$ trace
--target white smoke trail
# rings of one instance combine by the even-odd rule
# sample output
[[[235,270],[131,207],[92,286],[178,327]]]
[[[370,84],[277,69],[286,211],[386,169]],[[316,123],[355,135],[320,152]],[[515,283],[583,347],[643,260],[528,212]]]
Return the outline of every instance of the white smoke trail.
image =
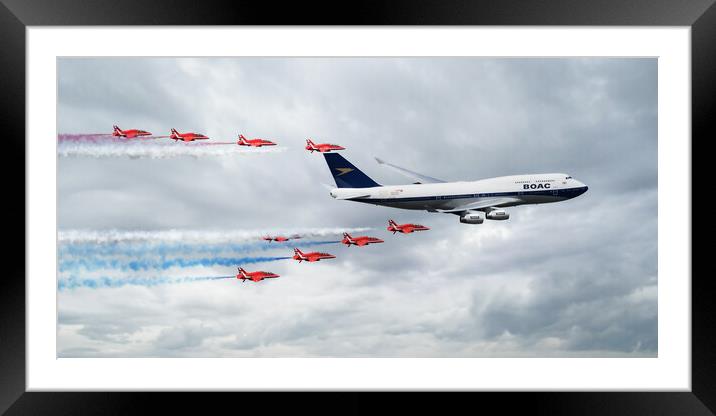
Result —
[[[282,235],[286,236],[299,235],[304,238],[321,237],[340,235],[344,232],[355,233],[371,230],[371,227],[359,227],[355,228],[306,228],[284,229],[244,230],[226,230],[222,231],[212,230],[171,230],[149,231],[101,230],[59,230],[58,235],[58,241],[63,244],[74,244],[85,243],[108,244],[123,242],[136,242],[159,243],[168,242],[206,244],[220,244],[244,241],[256,241],[266,235]]]
[[[96,158],[119,157],[160,159],[178,157],[208,157],[273,153],[285,151],[287,147],[255,148],[244,148],[232,143],[161,143],[145,141],[127,142],[88,143],[84,142],[58,142],[57,152],[59,157],[92,157]]]
[[[99,289],[102,288],[115,288],[130,285],[134,285],[147,287],[151,287],[163,284],[172,284],[229,279],[235,279],[235,275],[227,276],[207,276],[185,277],[138,277],[118,279],[104,276],[92,278],[82,278],[75,276],[71,276],[68,278],[59,279],[57,283],[57,287],[59,291],[81,288]]]

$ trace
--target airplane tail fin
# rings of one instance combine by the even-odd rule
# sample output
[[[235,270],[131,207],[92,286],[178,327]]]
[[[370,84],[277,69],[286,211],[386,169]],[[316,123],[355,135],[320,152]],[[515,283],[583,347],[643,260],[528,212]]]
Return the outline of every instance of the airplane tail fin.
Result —
[[[323,155],[334,179],[338,188],[360,188],[379,187],[380,185],[339,154],[337,153],[324,153]]]

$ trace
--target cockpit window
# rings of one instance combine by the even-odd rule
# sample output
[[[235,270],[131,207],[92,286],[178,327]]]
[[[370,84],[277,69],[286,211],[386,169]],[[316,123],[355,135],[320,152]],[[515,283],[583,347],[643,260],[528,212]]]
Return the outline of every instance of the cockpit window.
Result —
[[[568,176],[564,179],[572,179],[572,177],[570,176]]]

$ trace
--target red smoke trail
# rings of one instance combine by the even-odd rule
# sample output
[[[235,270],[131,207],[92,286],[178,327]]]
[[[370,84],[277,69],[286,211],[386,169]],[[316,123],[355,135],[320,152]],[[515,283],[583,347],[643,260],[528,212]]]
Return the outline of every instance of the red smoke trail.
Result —
[[[113,143],[126,142],[149,141],[161,138],[167,138],[170,136],[145,136],[128,139],[114,136],[112,134],[95,133],[91,134],[58,134],[58,143]]]
[[[59,143],[66,142],[99,142],[114,141],[115,137],[110,134],[58,134],[57,138]]]
[[[233,145],[238,146],[236,142],[214,142],[209,141],[207,142],[186,143],[187,146],[195,146],[200,147],[204,146],[223,145]]]
[[[165,138],[171,138],[167,135],[159,136],[143,136],[132,138],[126,138],[114,136],[108,133],[89,133],[85,134],[58,134],[58,143],[124,143],[148,141]],[[183,142],[178,139],[177,143],[186,145],[187,146],[198,146],[196,147],[219,145],[237,145],[235,141],[229,142],[224,141],[194,142]]]

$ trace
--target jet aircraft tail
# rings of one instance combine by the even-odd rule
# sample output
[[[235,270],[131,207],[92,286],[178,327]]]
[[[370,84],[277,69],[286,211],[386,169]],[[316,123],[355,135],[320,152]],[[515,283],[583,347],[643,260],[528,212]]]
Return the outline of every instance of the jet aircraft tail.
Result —
[[[380,185],[339,154],[337,153],[324,153],[323,155],[334,179],[338,188],[360,188],[379,187]]]

